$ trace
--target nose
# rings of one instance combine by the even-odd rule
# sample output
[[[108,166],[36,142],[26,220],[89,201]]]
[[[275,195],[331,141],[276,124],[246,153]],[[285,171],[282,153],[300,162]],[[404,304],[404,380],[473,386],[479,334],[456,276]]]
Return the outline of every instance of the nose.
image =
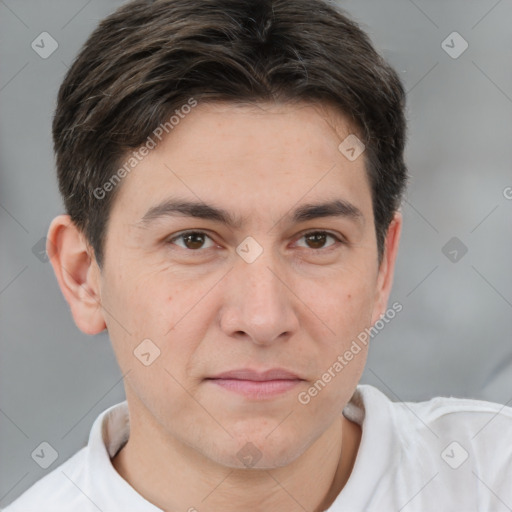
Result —
[[[286,273],[278,261],[278,257],[273,257],[270,251],[264,251],[255,261],[249,263],[240,258],[235,263],[234,267],[227,276],[223,293],[224,298],[220,321],[221,328],[229,337],[249,340],[258,345],[269,345],[288,339],[298,328],[299,322],[297,316],[297,301],[286,278]]]

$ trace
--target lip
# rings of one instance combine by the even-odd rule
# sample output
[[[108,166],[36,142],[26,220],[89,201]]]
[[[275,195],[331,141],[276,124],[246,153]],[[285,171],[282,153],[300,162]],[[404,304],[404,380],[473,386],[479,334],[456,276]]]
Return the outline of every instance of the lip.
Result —
[[[274,368],[264,371],[259,371],[248,368],[243,368],[225,372],[209,378],[214,379],[232,379],[254,381],[288,380],[302,380],[299,376],[283,368]]]
[[[295,374],[287,370],[280,368],[275,368],[260,372],[250,369],[239,369],[226,372],[217,375],[206,380],[226,390],[240,394],[246,397],[259,400],[262,399],[271,398],[284,393],[294,388],[303,380]]]

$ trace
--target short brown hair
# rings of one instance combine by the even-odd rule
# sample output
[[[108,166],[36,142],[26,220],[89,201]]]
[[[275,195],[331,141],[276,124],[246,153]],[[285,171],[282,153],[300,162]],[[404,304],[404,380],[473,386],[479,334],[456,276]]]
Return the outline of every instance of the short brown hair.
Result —
[[[129,151],[141,146],[158,126],[167,121],[173,112],[193,98],[202,102],[219,100],[235,102],[286,101],[324,102],[336,107],[350,120],[355,132],[365,145],[365,163],[371,186],[379,261],[382,257],[386,233],[395,212],[399,207],[408,176],[403,154],[406,136],[405,91],[397,74],[375,50],[368,36],[340,9],[322,0],[136,0],[126,4],[102,21],[83,46],[60,87],[53,128],[59,187],[67,212],[93,248],[98,265],[102,266],[104,241],[111,206],[119,186],[100,199],[93,192],[111,177]]]

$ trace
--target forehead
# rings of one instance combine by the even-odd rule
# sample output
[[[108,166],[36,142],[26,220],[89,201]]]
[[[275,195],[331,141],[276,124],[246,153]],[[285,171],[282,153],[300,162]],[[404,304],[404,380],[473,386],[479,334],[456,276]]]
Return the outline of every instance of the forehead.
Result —
[[[364,154],[351,162],[337,147],[351,133],[351,128],[340,113],[324,105],[298,104],[261,104],[243,105],[217,102],[198,105],[180,119],[158,145],[149,152],[123,180],[114,207],[123,210],[133,221],[142,219],[149,209],[156,207],[172,195],[225,206],[226,210],[236,211],[239,218],[250,218],[257,214],[271,213],[274,218],[293,205],[318,203],[318,199],[346,200],[363,212],[371,205],[371,192],[366,174]]]

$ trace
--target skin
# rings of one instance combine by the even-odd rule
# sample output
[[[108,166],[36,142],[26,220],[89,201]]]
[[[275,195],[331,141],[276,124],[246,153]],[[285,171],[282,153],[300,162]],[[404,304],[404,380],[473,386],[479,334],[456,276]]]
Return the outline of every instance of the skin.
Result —
[[[198,105],[122,181],[108,225],[103,269],[99,269],[92,250],[66,214],[54,218],[47,237],[54,253],[50,260],[78,328],[90,335],[107,329],[124,378],[131,423],[130,440],[112,461],[116,470],[146,499],[167,511],[324,511],[346,484],[355,463],[362,429],[340,414],[357,386],[366,361],[366,346],[305,406],[298,401],[298,394],[310,388],[351,344],[358,334],[378,320],[387,307],[402,224],[401,214],[397,211],[387,233],[384,257],[379,267],[369,181],[364,168],[364,156],[350,162],[337,148],[351,130],[343,117],[326,105],[300,104],[237,105],[219,103]],[[282,366],[305,379],[293,389],[269,399],[249,399],[204,380],[223,371],[247,367],[261,370]],[[236,230],[208,219],[163,217],[144,228],[139,222],[147,209],[171,195],[212,203],[244,217],[246,222]],[[292,225],[285,215],[301,204],[337,198],[347,200],[363,212],[361,221],[327,216]],[[132,354],[141,341],[150,338],[161,354],[147,367]],[[235,250],[250,235],[263,247],[263,254],[248,264]],[[247,467],[236,454],[250,441],[262,456],[255,466]],[[303,234],[322,229],[345,238],[346,244],[329,237],[316,245]],[[197,242],[170,238],[189,229],[207,231]]]

